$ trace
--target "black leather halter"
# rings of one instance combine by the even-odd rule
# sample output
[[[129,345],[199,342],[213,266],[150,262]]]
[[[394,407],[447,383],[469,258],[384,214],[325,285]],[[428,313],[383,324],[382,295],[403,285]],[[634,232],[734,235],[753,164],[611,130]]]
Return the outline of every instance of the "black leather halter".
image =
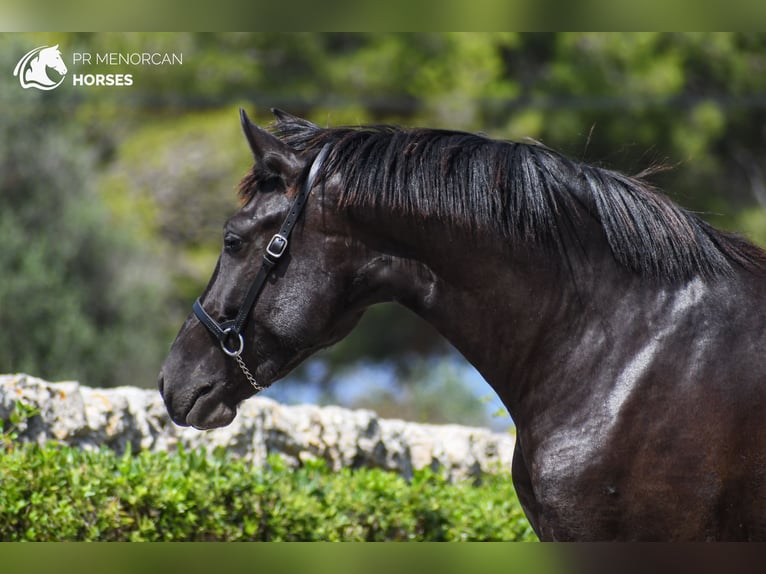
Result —
[[[326,144],[321,150],[312,164],[307,179],[295,199],[279,231],[270,240],[266,248],[261,266],[253,282],[234,319],[218,322],[207,313],[198,298],[193,305],[194,313],[201,323],[217,338],[224,353],[236,359],[250,382],[257,390],[261,390],[244,364],[240,356],[244,348],[244,341],[242,333],[246,320],[264,285],[270,272],[287,250],[290,235],[306,204],[309,194],[329,150],[331,145]]]

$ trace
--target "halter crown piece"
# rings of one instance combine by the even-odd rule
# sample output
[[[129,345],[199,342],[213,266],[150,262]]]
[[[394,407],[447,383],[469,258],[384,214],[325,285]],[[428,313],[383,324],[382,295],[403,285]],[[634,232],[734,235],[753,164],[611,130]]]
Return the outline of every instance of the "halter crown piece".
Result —
[[[198,298],[193,305],[193,312],[198,319],[213,335],[218,341],[224,353],[236,360],[245,376],[257,392],[266,388],[259,385],[245,364],[241,356],[244,348],[244,339],[242,333],[246,321],[271,271],[287,250],[291,233],[304,208],[313,185],[330,148],[330,144],[325,144],[313,162],[303,186],[295,198],[280,229],[270,240],[265,250],[261,266],[253,282],[234,319],[218,322],[207,313]]]

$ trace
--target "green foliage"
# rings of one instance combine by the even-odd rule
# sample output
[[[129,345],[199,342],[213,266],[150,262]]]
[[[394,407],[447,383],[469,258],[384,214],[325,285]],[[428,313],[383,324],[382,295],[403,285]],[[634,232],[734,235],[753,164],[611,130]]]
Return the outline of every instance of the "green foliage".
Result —
[[[13,405],[13,409],[10,413],[7,421],[0,419],[0,450],[13,448],[13,443],[17,438],[22,425],[29,419],[39,414],[39,409],[22,401],[18,401]]]
[[[114,222],[92,182],[99,162],[82,126],[67,121],[67,110],[74,104],[66,92],[42,95],[24,92],[8,81],[0,86],[0,99],[5,110],[14,110],[0,119],[0,313],[0,372],[26,371],[49,378],[79,378],[92,384],[105,386],[134,383],[145,377],[151,385],[156,378],[156,362],[163,352],[162,333],[145,318],[157,316],[162,305],[163,283],[156,264],[151,262],[130,232]],[[20,46],[4,37],[0,43],[0,67],[10,70]]]
[[[329,471],[323,461],[309,461],[298,469],[289,468],[280,458],[272,457],[264,468],[257,468],[219,452],[207,457],[203,451],[180,451],[175,454],[141,452],[119,456],[108,450],[86,451],[49,444],[43,447],[27,444],[0,451],[0,541],[84,541],[226,541],[245,540],[278,541],[535,540],[534,536],[520,508],[508,475],[487,476],[477,484],[469,482],[449,483],[430,471],[418,471],[410,483],[395,474],[373,469]]]
[[[220,251],[221,231],[224,220],[238,208],[236,189],[239,178],[244,175],[251,162],[251,156],[239,126],[237,109],[232,107],[214,111],[206,111],[154,122],[124,138],[115,154],[115,160],[102,173],[99,183],[106,204],[120,223],[132,229],[134,235],[153,247],[155,259],[163,261],[168,278],[172,279],[175,305],[171,304],[165,315],[176,329],[190,309],[187,302],[197,297],[201,288],[208,280]]]

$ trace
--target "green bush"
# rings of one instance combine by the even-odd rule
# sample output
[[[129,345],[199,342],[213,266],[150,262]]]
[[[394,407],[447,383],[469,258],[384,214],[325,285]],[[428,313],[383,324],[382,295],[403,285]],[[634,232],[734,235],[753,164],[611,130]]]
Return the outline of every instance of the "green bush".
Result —
[[[208,455],[199,450],[173,453],[144,453],[117,455],[109,450],[89,451],[54,445],[40,446],[6,441],[0,448],[0,540],[67,541],[81,540],[120,541],[233,541],[237,540],[280,541],[532,540],[536,539],[520,509],[509,475],[488,476],[477,482],[449,482],[430,471],[418,471],[410,482],[393,473],[372,469],[330,471],[322,461],[312,461],[297,469],[289,468],[280,458],[272,457],[263,469],[218,452]]]

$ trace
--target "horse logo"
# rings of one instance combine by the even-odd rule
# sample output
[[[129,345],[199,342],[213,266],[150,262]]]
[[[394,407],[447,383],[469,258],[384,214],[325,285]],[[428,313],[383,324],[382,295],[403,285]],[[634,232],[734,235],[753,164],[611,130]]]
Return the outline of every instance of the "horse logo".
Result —
[[[18,77],[23,89],[34,88],[47,91],[54,89],[63,83],[68,70],[62,58],[58,44],[52,47],[40,46],[30,51],[19,60],[13,72],[14,77]],[[49,67],[62,76],[57,81],[51,80],[48,74]]]

